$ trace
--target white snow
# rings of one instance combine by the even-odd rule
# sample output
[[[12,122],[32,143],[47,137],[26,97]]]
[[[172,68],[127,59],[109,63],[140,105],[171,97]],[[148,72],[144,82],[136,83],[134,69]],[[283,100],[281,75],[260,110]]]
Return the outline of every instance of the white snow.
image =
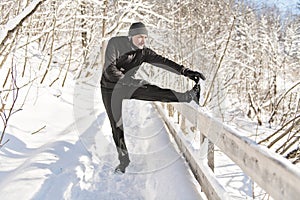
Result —
[[[191,173],[181,154],[177,152],[172,140],[168,134],[160,117],[155,111],[151,103],[139,101],[124,101],[124,119],[126,139],[132,162],[128,168],[126,173],[122,175],[113,173],[115,167],[118,163],[116,151],[112,138],[109,122],[102,103],[99,86],[85,83],[73,83],[59,90],[50,89],[46,87],[39,89],[38,98],[32,93],[22,111],[17,113],[12,117],[4,139],[9,141],[0,151],[0,188],[1,200],[22,199],[138,199],[202,199],[201,189]],[[39,133],[31,134],[40,129]]]

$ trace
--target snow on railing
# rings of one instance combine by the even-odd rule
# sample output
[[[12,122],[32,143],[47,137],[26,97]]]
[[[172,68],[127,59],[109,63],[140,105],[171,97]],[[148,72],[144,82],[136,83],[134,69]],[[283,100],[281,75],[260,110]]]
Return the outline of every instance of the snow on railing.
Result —
[[[270,195],[275,199],[286,199],[293,200],[299,199],[300,195],[299,184],[300,186],[300,170],[284,158],[272,152],[268,149],[258,144],[250,139],[240,135],[237,131],[227,126],[208,115],[187,104],[172,104],[175,110],[194,125],[199,130],[201,135],[206,138],[202,144],[201,150],[196,155],[190,148],[184,139],[178,134],[178,130],[168,116],[165,109],[159,104],[155,104],[158,110],[175,139],[178,146],[183,153],[202,189],[209,199],[232,199],[222,185],[218,181],[214,173],[208,166],[208,147],[209,141],[215,145],[234,162],[254,181]]]

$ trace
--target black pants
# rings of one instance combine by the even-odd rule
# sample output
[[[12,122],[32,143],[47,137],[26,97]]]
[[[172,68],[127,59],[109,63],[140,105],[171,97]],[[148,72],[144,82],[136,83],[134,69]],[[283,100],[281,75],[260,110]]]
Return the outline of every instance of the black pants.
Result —
[[[112,89],[101,87],[102,97],[105,108],[110,121],[111,126],[114,140],[118,153],[118,157],[121,163],[128,163],[130,162],[126,145],[124,138],[124,133],[122,119],[122,103],[123,99],[134,99],[150,101],[171,102],[184,102],[188,101],[186,97],[185,93],[181,93],[170,89],[164,89],[154,85],[148,84],[144,85],[140,87],[135,87],[120,85],[117,84],[114,89]]]

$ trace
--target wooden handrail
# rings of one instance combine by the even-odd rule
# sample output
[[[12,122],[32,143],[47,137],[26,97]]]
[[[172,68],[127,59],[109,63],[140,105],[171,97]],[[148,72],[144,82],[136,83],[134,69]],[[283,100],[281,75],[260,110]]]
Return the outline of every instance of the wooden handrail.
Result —
[[[235,130],[206,114],[187,104],[172,104],[176,110],[200,130],[200,133],[213,143],[234,162],[263,189],[271,196],[275,199],[286,199],[293,200],[299,199],[300,195],[299,184],[300,186],[300,169],[281,156],[258,144],[254,141],[246,137],[242,136]],[[204,191],[209,199],[225,199],[229,198],[224,188],[221,187],[219,183],[217,183],[212,171],[210,172],[205,168],[206,164],[199,158],[195,158],[195,155],[189,155],[191,153],[181,139],[173,133],[176,141],[181,147],[180,147],[184,154],[202,188],[205,187]],[[158,104],[158,107],[159,112],[163,117],[169,128],[173,125],[168,120],[167,114],[165,117],[164,112]],[[203,176],[198,179],[197,176]],[[177,130],[170,131],[173,132]]]

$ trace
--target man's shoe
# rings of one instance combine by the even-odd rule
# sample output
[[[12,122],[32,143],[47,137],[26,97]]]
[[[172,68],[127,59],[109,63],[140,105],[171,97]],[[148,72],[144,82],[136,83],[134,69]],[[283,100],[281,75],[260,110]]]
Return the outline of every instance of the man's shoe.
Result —
[[[130,162],[121,162],[115,169],[115,173],[125,173],[126,169],[126,166],[127,168]]]
[[[195,101],[199,106],[200,93],[201,87],[200,89],[200,84],[196,84],[191,90],[187,91],[188,98],[188,102]]]

